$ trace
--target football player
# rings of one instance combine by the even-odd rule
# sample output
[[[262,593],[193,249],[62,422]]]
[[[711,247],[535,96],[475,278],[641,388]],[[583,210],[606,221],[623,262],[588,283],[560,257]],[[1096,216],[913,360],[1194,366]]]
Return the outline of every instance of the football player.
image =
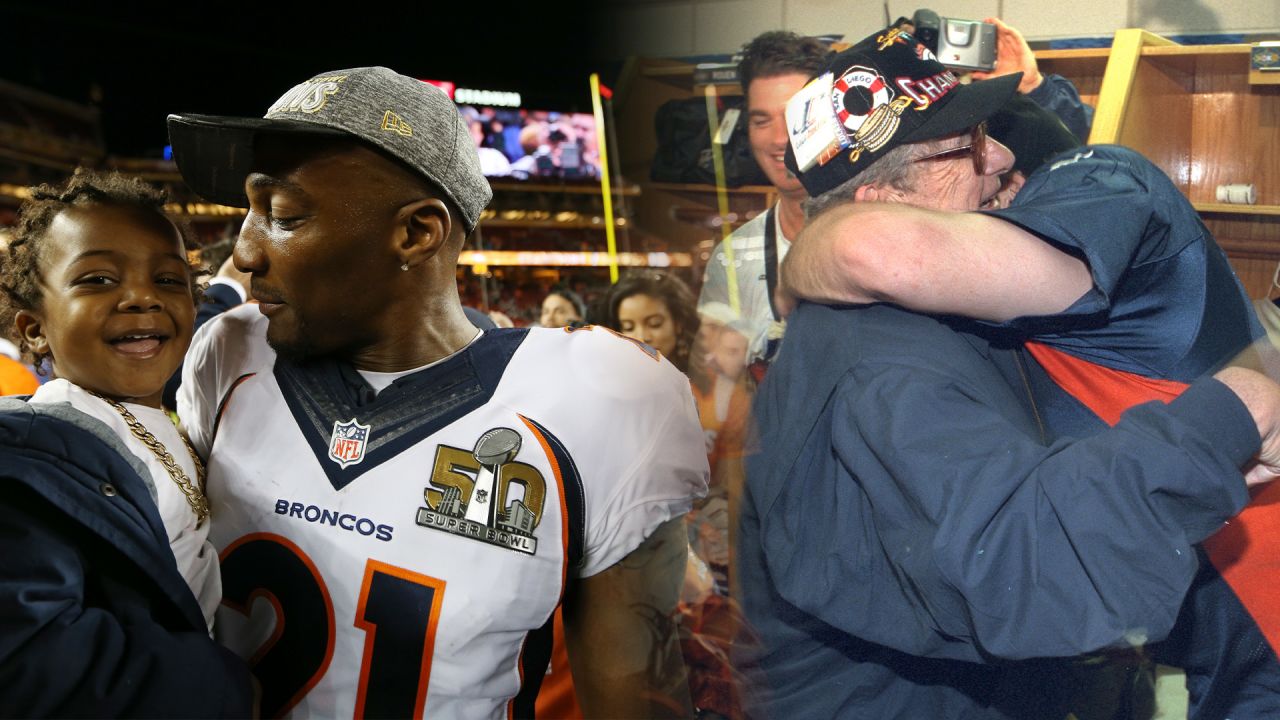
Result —
[[[225,581],[219,638],[251,659],[262,686],[263,716],[505,717],[530,715],[550,650],[552,613],[563,604],[570,659],[583,708],[590,716],[647,717],[689,713],[687,690],[672,619],[688,553],[682,516],[705,490],[708,470],[688,381],[653,350],[600,328],[478,330],[464,316],[454,280],[459,251],[492,196],[463,119],[443,91],[385,68],[358,68],[321,73],[286,92],[261,119],[176,114],[168,119],[175,158],[188,184],[208,200],[249,208],[234,254],[236,267],[251,276],[252,303],[228,312],[200,329],[185,366],[178,410],[196,448],[209,457],[209,493]]]

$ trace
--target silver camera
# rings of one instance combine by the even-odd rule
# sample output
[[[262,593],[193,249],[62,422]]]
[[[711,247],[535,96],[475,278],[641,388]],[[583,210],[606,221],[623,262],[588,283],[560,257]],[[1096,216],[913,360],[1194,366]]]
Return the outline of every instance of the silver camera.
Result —
[[[997,52],[997,31],[994,24],[977,21],[939,17],[936,12],[925,9],[918,9],[911,21],[915,28],[914,36],[931,50],[942,64],[953,69],[990,71],[995,68]]]

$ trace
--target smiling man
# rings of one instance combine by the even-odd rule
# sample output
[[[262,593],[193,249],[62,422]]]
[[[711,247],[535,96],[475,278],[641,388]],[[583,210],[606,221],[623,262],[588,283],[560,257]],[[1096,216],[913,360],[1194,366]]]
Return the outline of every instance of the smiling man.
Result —
[[[801,202],[807,198],[803,185],[783,164],[788,138],[784,111],[787,101],[809,81],[831,52],[818,40],[783,31],[769,31],[758,36],[746,45],[739,66],[740,81],[746,98],[747,126],[753,156],[779,195],[778,203],[742,226],[714,248],[707,264],[698,303],[700,312],[716,302],[737,310],[739,318],[751,328],[749,361],[761,369],[776,350],[776,336],[771,343],[770,330],[782,317],[773,309],[772,293],[779,263],[784,259],[793,239],[805,224]]]
[[[183,115],[168,120],[176,159],[186,181],[206,199],[249,208],[234,255],[258,303],[230,311],[200,328],[184,369],[178,409],[196,447],[209,456],[209,490],[225,588],[219,638],[251,660],[262,687],[263,716],[497,717],[530,715],[550,652],[553,612],[562,605],[570,660],[583,709],[592,717],[647,717],[688,714],[689,698],[675,634],[670,626],[688,554],[682,516],[706,489],[707,464],[687,379],[651,350],[614,334],[589,328],[479,331],[466,319],[456,291],[456,259],[492,195],[463,120],[448,96],[431,86],[381,67],[323,72],[286,93],[262,119]]]

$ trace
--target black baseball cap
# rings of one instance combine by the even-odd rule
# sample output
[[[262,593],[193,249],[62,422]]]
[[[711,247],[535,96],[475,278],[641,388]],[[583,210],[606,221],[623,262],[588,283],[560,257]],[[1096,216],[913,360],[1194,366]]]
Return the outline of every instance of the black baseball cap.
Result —
[[[475,228],[481,212],[492,199],[492,190],[480,168],[478,154],[466,124],[454,103],[440,88],[382,67],[365,67],[324,72],[293,87],[270,107],[263,118],[251,118],[185,114],[169,115],[168,126],[174,159],[186,183],[200,196],[217,203],[238,207],[249,206],[243,183],[253,166],[255,138],[262,133],[290,133],[357,138],[393,156],[429,180],[459,208],[468,233]]]
[[[896,28],[887,28],[832,56],[819,74],[787,103],[786,115],[789,139],[785,160],[787,167],[800,179],[810,196],[817,196],[846,182],[898,145],[932,139],[967,130],[1000,109],[1017,91],[1021,72],[963,85],[951,70],[942,65],[925,45],[911,35]]]

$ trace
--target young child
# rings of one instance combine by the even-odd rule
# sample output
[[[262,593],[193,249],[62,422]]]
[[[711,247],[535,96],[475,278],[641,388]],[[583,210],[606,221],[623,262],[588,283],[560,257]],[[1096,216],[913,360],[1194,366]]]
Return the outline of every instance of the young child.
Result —
[[[61,187],[40,186],[22,209],[13,241],[0,257],[0,287],[19,345],[37,364],[51,360],[54,379],[42,385],[26,403],[8,399],[0,409],[0,636],[0,715],[249,715],[249,679],[244,664],[209,638],[221,591],[217,555],[208,541],[209,511],[203,491],[204,467],[161,407],[162,387],[180,363],[193,335],[193,272],[186,259],[186,233],[163,214],[163,195],[139,180],[79,172]]]

